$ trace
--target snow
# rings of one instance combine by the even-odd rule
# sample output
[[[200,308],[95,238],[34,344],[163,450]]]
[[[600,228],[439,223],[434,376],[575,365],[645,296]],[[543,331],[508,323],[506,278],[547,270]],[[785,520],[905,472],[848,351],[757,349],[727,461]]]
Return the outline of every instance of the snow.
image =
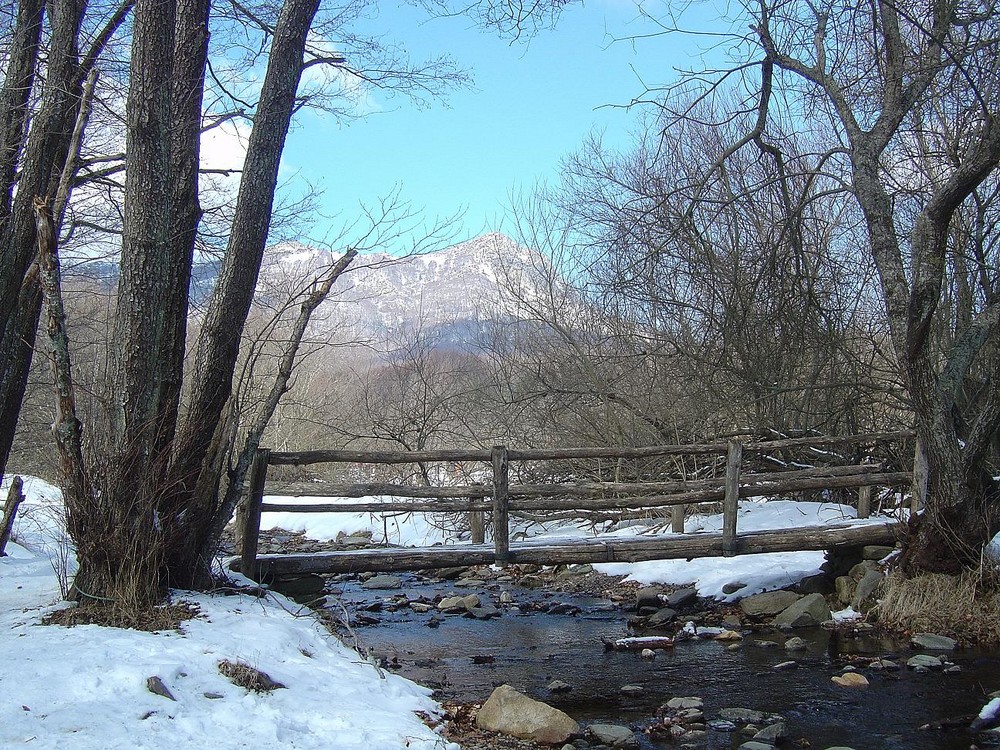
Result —
[[[0,675],[0,748],[99,750],[174,750],[178,748],[282,748],[338,750],[453,748],[413,713],[439,711],[426,688],[379,670],[334,638],[307,612],[281,596],[214,595],[175,591],[171,598],[196,604],[201,615],[182,625],[182,632],[149,633],[87,625],[69,628],[39,625],[45,615],[61,606],[58,573],[68,555],[61,526],[58,490],[36,479],[25,481],[26,498],[14,529],[17,541],[8,544],[8,556],[0,559],[0,651],[5,665]],[[257,695],[234,685],[217,671],[222,659],[247,663],[288,687]],[[157,696],[146,688],[147,678],[158,676],[177,700]]]

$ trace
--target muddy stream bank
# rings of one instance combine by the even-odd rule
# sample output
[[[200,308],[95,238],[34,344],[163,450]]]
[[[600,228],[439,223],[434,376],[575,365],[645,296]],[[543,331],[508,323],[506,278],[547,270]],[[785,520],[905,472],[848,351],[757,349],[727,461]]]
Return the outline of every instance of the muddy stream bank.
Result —
[[[726,612],[708,608],[703,600],[690,603],[670,626],[656,631],[634,631],[628,626],[635,613],[635,589],[614,585],[601,591],[608,579],[591,574],[596,583],[569,582],[570,591],[547,590],[559,580],[541,581],[538,576],[510,580],[443,580],[429,575],[401,574],[398,587],[371,589],[356,576],[341,576],[328,583],[328,610],[335,619],[348,614],[353,634],[383,667],[433,689],[437,700],[481,704],[502,683],[564,711],[583,725],[606,722],[630,727],[643,748],[689,747],[716,750],[737,748],[749,739],[747,732],[712,729],[671,738],[648,729],[657,723],[663,729],[661,706],[673,697],[701,697],[706,723],[730,707],[782,715],[788,730],[787,747],[923,750],[966,750],[971,747],[1000,747],[993,733],[974,734],[966,728],[921,730],[925,724],[977,714],[991,692],[1000,690],[1000,650],[967,648],[945,654],[945,660],[959,668],[921,672],[906,668],[907,659],[920,652],[900,642],[860,629],[797,628],[793,633],[778,632],[744,617],[739,629],[745,638],[735,643],[702,638],[679,640],[673,649],[657,651],[653,660],[634,652],[605,651],[601,638],[675,633],[688,619],[705,626],[717,624]],[[478,618],[465,613],[445,614],[436,606],[444,596],[477,594],[483,605]],[[841,688],[830,679],[853,667],[871,683],[865,688]],[[792,634],[805,640],[805,650],[789,653],[783,645]],[[494,746],[488,737],[465,737],[465,749]],[[891,660],[899,669],[872,669],[873,660]],[[556,680],[570,689],[549,689]]]

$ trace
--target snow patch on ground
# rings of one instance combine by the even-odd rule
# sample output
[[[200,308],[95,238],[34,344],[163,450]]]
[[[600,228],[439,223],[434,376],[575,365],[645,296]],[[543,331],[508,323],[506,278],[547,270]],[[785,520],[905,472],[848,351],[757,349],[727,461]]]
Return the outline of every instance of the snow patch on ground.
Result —
[[[40,619],[61,605],[57,570],[63,549],[58,490],[36,479],[25,482],[27,499],[15,528],[16,539],[0,562],[0,650],[4,664],[0,679],[0,747],[57,750],[175,750],[179,748],[289,748],[324,750],[457,749],[426,726],[413,712],[435,713],[439,708],[424,687],[377,669],[324,630],[308,611],[275,594],[262,599],[246,595],[229,596],[174,592],[173,598],[196,604],[202,615],[182,625],[182,632],[147,633],[94,626],[40,626]],[[268,694],[254,694],[232,684],[217,671],[222,659],[242,661],[265,672],[288,687]],[[157,675],[178,700],[157,696],[146,689],[146,680]]]

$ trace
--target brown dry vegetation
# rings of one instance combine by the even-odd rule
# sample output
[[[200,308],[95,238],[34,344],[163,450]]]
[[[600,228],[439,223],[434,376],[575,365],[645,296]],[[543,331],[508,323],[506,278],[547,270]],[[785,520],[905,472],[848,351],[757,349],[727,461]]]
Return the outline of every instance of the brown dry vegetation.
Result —
[[[892,629],[910,633],[929,632],[952,636],[964,643],[1000,643],[1000,573],[994,568],[983,566],[959,575],[927,574],[907,579],[897,572],[888,577],[884,585],[884,594],[875,611],[880,623]]]
[[[43,620],[44,624],[71,626],[92,624],[101,626],[133,629],[148,632],[155,632],[180,629],[182,623],[198,616],[200,611],[196,604],[188,602],[178,602],[150,608],[131,608],[96,606],[75,606],[55,611]]]

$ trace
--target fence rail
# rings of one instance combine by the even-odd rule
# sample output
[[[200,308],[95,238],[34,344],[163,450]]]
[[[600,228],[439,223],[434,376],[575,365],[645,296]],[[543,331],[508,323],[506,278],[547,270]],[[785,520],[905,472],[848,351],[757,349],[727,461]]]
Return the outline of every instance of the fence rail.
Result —
[[[552,450],[512,450],[500,445],[492,449],[407,452],[319,451],[287,452],[258,451],[251,470],[249,493],[239,513],[241,570],[255,578],[264,570],[272,572],[405,569],[491,562],[502,565],[511,562],[598,560],[607,556],[608,543],[579,542],[567,550],[564,546],[510,545],[509,513],[540,511],[587,512],[672,508],[672,530],[683,533],[684,506],[692,503],[723,502],[723,532],[719,535],[613,543],[615,559],[653,559],[742,554],[768,550],[817,549],[816,544],[841,545],[860,538],[886,541],[891,532],[889,526],[866,526],[867,531],[838,529],[820,532],[801,529],[737,535],[737,511],[740,498],[816,489],[859,488],[858,516],[868,517],[872,487],[895,487],[912,483],[912,472],[884,470],[880,464],[860,464],[749,474],[743,472],[743,458],[748,454],[795,448],[894,442],[914,437],[910,431],[834,437],[795,438],[747,443],[733,442],[696,445],[668,445],[639,448],[583,448]],[[395,549],[321,553],[313,555],[257,555],[261,512],[315,512],[390,512],[469,513],[479,521],[469,524],[482,535],[482,514],[492,513],[493,549],[483,546],[481,535],[476,544],[426,550]],[[408,499],[379,503],[294,504],[262,503],[268,466],[328,463],[394,464],[478,461],[491,466],[492,484],[440,487],[419,487],[377,483],[324,485],[324,496],[358,498],[381,494]],[[557,482],[546,484],[509,484],[511,462],[550,461],[593,458],[627,459],[717,454],[726,456],[726,474],[719,478],[660,482]],[[318,496],[307,490],[298,496]],[[628,557],[634,554],[654,557]]]

